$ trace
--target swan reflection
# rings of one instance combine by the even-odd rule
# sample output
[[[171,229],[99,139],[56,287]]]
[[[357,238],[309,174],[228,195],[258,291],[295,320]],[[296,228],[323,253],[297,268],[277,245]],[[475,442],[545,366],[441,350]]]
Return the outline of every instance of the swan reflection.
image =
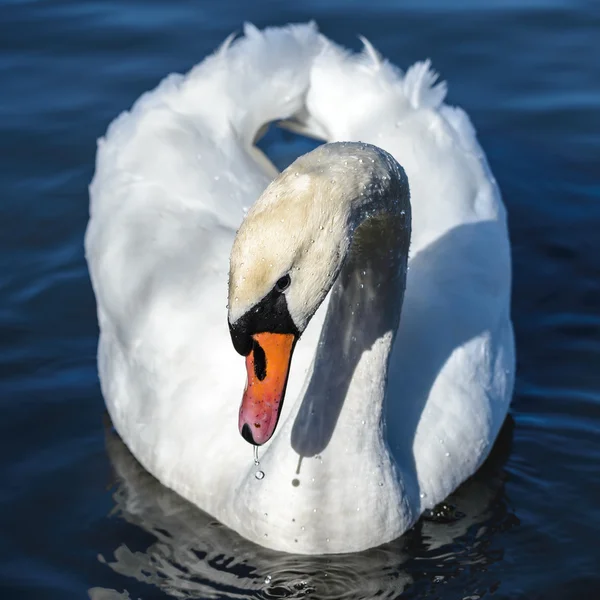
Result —
[[[124,542],[117,546],[111,556],[100,557],[114,572],[160,588],[164,593],[177,598],[297,598],[307,596],[328,599],[367,598],[391,598],[409,590],[420,596],[434,585],[460,577],[474,577],[502,557],[502,550],[494,547],[493,540],[496,533],[509,527],[517,520],[507,509],[503,494],[505,476],[503,465],[512,441],[512,421],[509,417],[487,462],[436,511],[421,519],[413,529],[394,542],[360,553],[341,555],[311,556],[284,554],[260,547],[244,539],[162,485],[138,463],[109,424],[106,428],[107,450],[116,475],[114,518],[121,518],[150,534],[154,540],[142,551],[131,550]],[[95,588],[90,591],[91,600],[113,600],[130,597],[113,590]]]

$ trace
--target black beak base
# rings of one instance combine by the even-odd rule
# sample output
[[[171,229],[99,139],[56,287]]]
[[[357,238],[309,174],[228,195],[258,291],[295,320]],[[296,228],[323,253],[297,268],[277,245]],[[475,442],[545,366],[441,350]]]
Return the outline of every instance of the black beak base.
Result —
[[[289,312],[285,293],[274,287],[266,296],[233,324],[229,323],[230,334],[234,348],[241,356],[246,356],[251,352],[253,345],[252,336],[257,333],[266,332],[288,334],[294,334],[298,340],[300,333]]]

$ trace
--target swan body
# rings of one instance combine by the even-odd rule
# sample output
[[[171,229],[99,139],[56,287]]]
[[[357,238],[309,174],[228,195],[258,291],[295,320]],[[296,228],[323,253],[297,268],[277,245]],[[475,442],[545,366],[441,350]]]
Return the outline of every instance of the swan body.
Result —
[[[306,554],[353,552],[391,541],[412,526],[424,510],[435,506],[477,470],[489,452],[508,411],[514,380],[514,349],[510,310],[510,252],[504,207],[497,186],[465,112],[444,104],[445,85],[437,84],[427,62],[414,65],[403,75],[366,44],[364,53],[352,56],[319,34],[313,24],[264,30],[246,27],[245,37],[224,46],[185,76],[172,75],[113,122],[99,144],[85,249],[97,302],[100,333],[98,364],[103,394],[115,428],[140,463],[166,485],[248,539],[273,549]],[[296,345],[278,427],[261,450],[259,480],[249,444],[238,434],[238,414],[246,377],[243,360],[235,351],[227,328],[253,309],[278,278],[289,271],[293,280],[286,294],[290,315],[302,336]],[[264,124],[281,119],[286,126],[329,142],[363,142],[321,146],[281,175],[253,144]],[[320,204],[302,212],[318,196]]]

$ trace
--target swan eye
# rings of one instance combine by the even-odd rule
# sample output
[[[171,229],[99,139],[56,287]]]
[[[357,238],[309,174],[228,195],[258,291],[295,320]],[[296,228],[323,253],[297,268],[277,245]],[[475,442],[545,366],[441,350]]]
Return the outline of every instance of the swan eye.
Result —
[[[276,282],[275,287],[277,291],[282,292],[286,290],[289,286],[291,282],[291,280],[290,276],[286,274],[282,277]]]

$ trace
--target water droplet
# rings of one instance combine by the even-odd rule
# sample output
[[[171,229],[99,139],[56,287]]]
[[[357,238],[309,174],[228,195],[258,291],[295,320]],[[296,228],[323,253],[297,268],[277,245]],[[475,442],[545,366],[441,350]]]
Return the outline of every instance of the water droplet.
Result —
[[[357,507],[356,511],[357,510],[358,513],[360,511],[360,507]]]
[[[448,452],[446,452],[445,455],[446,457],[450,457],[450,453]]]
[[[313,511],[315,514],[317,512],[317,508],[314,508]]]
[[[420,498],[423,499],[427,497],[427,494],[425,492],[421,492],[420,494]]]
[[[361,290],[362,289],[364,288],[364,284],[361,283],[360,286]]]
[[[363,426],[365,424],[365,420],[363,420],[361,422]]]
[[[330,540],[330,538],[326,538],[326,542],[329,542]]]
[[[258,446],[255,445],[254,447],[253,445],[254,461],[255,466],[257,466],[260,464],[259,459],[258,450]]]
[[[270,575],[267,575],[265,579],[264,583],[268,585],[271,582],[272,578]]]
[[[384,483],[383,482],[379,482],[379,486],[382,487],[384,486]]]
[[[301,526],[301,530],[304,531],[305,530],[305,526]]]
[[[363,159],[361,157],[359,160],[359,163],[363,163]]]
[[[255,472],[255,477],[257,480],[261,480],[265,477],[265,473],[261,470],[259,470]]]
[[[219,181],[220,177],[219,175],[215,175],[214,178],[215,181]]]

